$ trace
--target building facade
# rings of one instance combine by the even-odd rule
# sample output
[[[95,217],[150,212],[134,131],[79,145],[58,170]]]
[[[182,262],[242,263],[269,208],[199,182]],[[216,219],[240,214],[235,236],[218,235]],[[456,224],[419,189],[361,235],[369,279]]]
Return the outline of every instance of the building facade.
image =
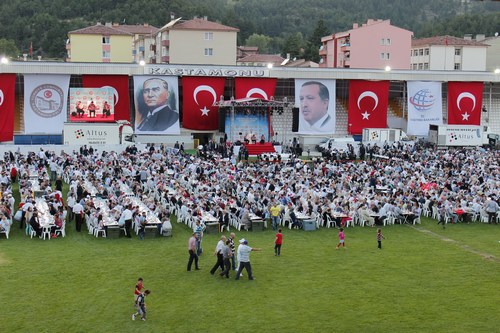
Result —
[[[471,71],[486,71],[486,57],[488,45],[469,38],[460,38],[446,35],[412,40],[411,57],[411,70],[445,70],[450,71],[454,70]]]
[[[389,66],[393,69],[410,69],[410,61],[408,55],[410,51],[411,43],[413,32],[391,25],[389,20],[370,20],[360,26],[356,22],[351,30],[337,33],[322,38],[322,46],[320,50],[320,67],[335,68],[353,68],[376,69],[383,69]]]
[[[179,64],[236,65],[237,53],[237,35],[239,29],[227,26],[214,22],[209,21],[205,18],[196,18],[192,20],[183,21],[179,18],[170,22],[160,29],[156,35],[156,52],[154,58],[156,63]]]
[[[68,33],[68,41],[66,45],[67,53],[67,61],[74,62],[86,62],[127,63],[138,62],[148,57],[149,48],[152,38],[158,29],[147,24],[141,25],[123,25],[107,23],[104,25],[97,23],[96,25],[73,31]]]
[[[494,71],[500,68],[500,36],[496,36],[492,37],[488,37],[483,40],[477,40],[489,46],[486,53],[486,71]]]

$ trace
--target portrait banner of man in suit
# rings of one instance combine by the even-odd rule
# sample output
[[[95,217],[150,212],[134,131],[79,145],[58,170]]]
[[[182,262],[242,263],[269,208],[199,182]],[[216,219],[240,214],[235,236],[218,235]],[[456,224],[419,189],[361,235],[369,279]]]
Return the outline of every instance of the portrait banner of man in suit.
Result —
[[[295,81],[295,104],[300,108],[299,117],[299,133],[304,134],[333,134],[335,131],[335,80],[329,80],[299,79]]]
[[[136,134],[180,134],[179,116],[178,109],[178,78],[171,76],[134,76],[135,116],[135,130]]]

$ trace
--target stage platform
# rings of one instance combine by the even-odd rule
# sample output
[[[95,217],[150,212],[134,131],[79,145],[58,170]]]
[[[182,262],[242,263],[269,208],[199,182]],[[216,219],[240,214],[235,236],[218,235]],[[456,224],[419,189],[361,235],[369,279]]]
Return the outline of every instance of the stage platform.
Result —
[[[276,151],[272,143],[268,142],[264,143],[248,144],[244,144],[248,152],[249,156],[255,156],[259,155],[263,153],[273,153]]]

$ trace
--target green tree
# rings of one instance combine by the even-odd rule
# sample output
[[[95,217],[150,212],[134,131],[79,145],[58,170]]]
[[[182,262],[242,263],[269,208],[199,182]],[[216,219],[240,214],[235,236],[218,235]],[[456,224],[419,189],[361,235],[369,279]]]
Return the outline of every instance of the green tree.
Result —
[[[297,33],[288,35],[286,38],[284,43],[282,52],[285,57],[289,54],[290,54],[290,58],[297,58],[302,57],[305,44],[302,34],[302,33],[298,32]]]
[[[272,43],[272,38],[268,36],[264,35],[256,34],[254,33],[246,39],[245,44],[247,46],[255,46],[259,48],[259,53],[264,54],[265,54],[269,53],[270,45],[271,41]]]
[[[313,33],[307,41],[304,56],[305,60],[310,60],[316,62],[320,62],[319,49],[322,46],[321,39],[323,37],[331,34],[330,30],[326,26],[324,20],[319,20]]]
[[[12,58],[17,58],[20,54],[20,52],[16,45],[15,41],[2,38],[1,40],[0,38],[0,56],[4,56]]]

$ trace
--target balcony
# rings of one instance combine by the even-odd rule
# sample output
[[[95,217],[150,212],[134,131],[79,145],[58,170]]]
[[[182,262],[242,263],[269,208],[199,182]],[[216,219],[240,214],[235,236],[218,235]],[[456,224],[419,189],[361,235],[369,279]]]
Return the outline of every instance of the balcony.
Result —
[[[319,54],[321,56],[326,56],[327,54],[327,48],[325,47],[321,48],[320,47]]]
[[[170,40],[162,40],[161,43],[162,46],[169,47],[170,45]]]
[[[340,51],[343,52],[350,51],[350,44],[340,44]]]
[[[168,56],[162,56],[161,58],[161,62],[164,63],[169,63],[170,59],[170,57]]]

